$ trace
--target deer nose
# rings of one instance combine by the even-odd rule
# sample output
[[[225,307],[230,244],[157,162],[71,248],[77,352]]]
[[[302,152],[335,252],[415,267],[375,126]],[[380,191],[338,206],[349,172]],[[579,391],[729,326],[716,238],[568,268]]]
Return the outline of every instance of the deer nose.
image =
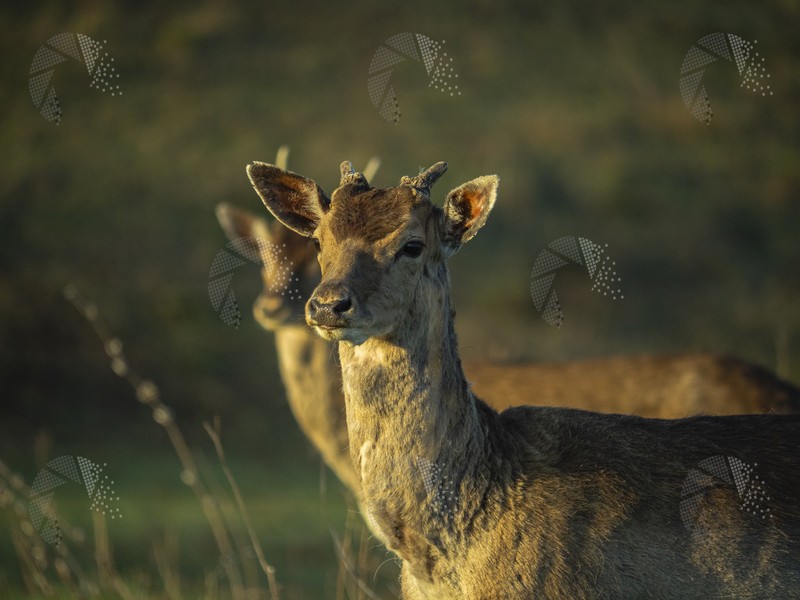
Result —
[[[270,313],[275,312],[280,309],[283,303],[282,298],[273,296],[267,296],[263,295],[257,299],[260,309],[266,313]]]
[[[326,289],[319,289],[312,296],[307,305],[307,315],[309,320],[319,325],[330,325],[335,326],[342,325],[343,321],[352,313],[354,308],[352,296],[346,288],[328,288]]]
[[[267,329],[272,330],[290,318],[292,314],[289,304],[285,302],[283,298],[264,295],[263,294],[254,301],[253,309],[253,313],[257,322]]]

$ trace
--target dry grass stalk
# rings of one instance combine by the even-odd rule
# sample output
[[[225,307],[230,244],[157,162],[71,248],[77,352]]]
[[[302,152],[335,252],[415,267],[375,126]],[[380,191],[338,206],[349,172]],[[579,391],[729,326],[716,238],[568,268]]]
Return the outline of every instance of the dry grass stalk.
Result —
[[[53,594],[47,574],[47,545],[36,533],[25,508],[30,496],[30,489],[21,476],[11,470],[4,462],[0,460],[0,508],[7,508],[11,517],[12,542],[19,559],[24,583],[29,592],[33,593],[37,590],[46,595]],[[81,529],[70,525],[57,511],[53,505],[48,508],[51,517],[57,519],[65,536],[53,550],[56,554],[53,563],[57,576],[68,590],[87,596],[93,596],[99,592],[99,588],[87,575],[69,549],[69,543],[82,544],[86,537]]]
[[[214,427],[204,422],[205,429],[213,443],[221,466],[229,484],[237,504],[238,510],[250,538],[251,544],[262,570],[265,574],[269,583],[270,592],[272,600],[278,600],[279,596],[275,573],[275,569],[265,559],[261,545],[256,534],[239,487],[229,467],[220,437],[220,418],[214,418]]]
[[[122,342],[112,334],[101,317],[95,304],[85,299],[72,284],[65,288],[64,295],[87,321],[101,342],[111,361],[112,371],[131,385],[138,400],[152,410],[154,420],[164,428],[182,465],[181,480],[192,489],[205,515],[220,553],[220,563],[225,572],[232,598],[236,600],[243,600],[247,597],[241,571],[236,567],[236,556],[231,539],[231,533],[226,527],[218,498],[211,494],[201,479],[197,463],[181,431],[175,421],[172,409],[161,400],[159,390],[155,383],[142,377],[131,368],[123,351]],[[273,570],[264,559],[259,545],[254,545],[254,549],[266,568],[272,600],[278,600],[278,589]]]

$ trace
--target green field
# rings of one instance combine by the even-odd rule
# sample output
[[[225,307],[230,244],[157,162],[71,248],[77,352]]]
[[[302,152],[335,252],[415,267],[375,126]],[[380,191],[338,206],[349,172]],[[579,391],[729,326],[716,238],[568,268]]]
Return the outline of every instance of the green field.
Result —
[[[376,540],[367,538],[353,503],[330,473],[321,470],[309,453],[305,460],[275,464],[245,460],[232,462],[231,468],[240,484],[254,530],[263,547],[264,556],[276,570],[282,599],[334,597],[338,579],[344,578],[343,586],[357,586],[337,555],[336,544],[346,545],[352,569],[370,588],[388,594],[396,593],[397,565]],[[225,579],[217,547],[208,524],[191,489],[180,482],[178,461],[156,455],[132,460],[130,453],[107,461],[106,472],[114,478],[120,518],[105,518],[115,567],[136,598],[165,597],[165,580],[176,581],[178,589],[187,597],[199,597],[206,592],[205,577],[218,579],[225,595]],[[103,582],[101,576],[93,576],[96,549],[95,528],[86,494],[78,485],[59,488],[55,500],[60,516],[85,539],[65,542],[76,561],[85,568],[85,581]],[[8,536],[4,536],[0,552],[3,575],[0,585],[2,597],[31,597],[20,590],[19,575],[13,571],[21,561]],[[210,461],[206,470],[215,497],[219,498],[240,543],[249,545],[219,469]],[[243,572],[258,568],[250,550],[235,559]],[[57,546],[45,546],[48,562],[43,572],[55,576],[52,560],[59,555]],[[11,510],[5,510],[3,522],[10,532],[18,521]],[[118,596],[111,585],[101,595]],[[266,580],[262,573],[258,578],[266,590]],[[69,597],[69,589],[55,585]]]

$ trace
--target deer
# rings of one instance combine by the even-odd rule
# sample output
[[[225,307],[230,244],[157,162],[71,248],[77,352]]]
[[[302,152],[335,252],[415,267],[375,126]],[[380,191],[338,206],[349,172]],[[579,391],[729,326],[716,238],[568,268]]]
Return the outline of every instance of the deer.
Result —
[[[460,362],[446,261],[484,226],[496,200],[499,178],[493,175],[478,177],[449,191],[441,208],[431,203],[431,188],[448,168],[442,161],[391,188],[375,188],[347,162],[342,163],[340,184],[329,197],[314,181],[266,163],[253,162],[246,171],[268,210],[285,226],[310,239],[317,249],[322,278],[304,307],[307,323],[324,339],[338,344],[351,457],[360,487],[360,503],[390,550],[401,560],[401,588],[404,599],[453,598],[800,598],[800,415],[697,416],[670,421],[547,406],[518,406],[497,412],[474,394]],[[683,490],[696,465],[724,456],[757,469],[768,506],[760,518],[742,510],[745,503],[732,487],[716,486],[695,503],[692,511],[683,511]]]
[[[533,362],[507,364],[482,361],[466,362],[464,368],[478,395],[498,410],[512,406],[538,403],[614,413],[623,413],[656,418],[678,418],[700,413],[715,414],[745,414],[765,412],[797,412],[800,407],[800,390],[773,375],[765,368],[729,356],[696,353],[665,356],[620,356],[542,364]],[[270,222],[254,213],[223,202],[216,206],[217,219],[228,238],[250,240],[253,252],[265,254],[269,245],[255,243],[260,239],[283,249],[295,275],[299,292],[297,297],[280,293],[280,265],[270,256],[262,256],[260,273],[264,287],[252,306],[253,317],[263,329],[274,332],[281,378],[287,391],[289,405],[300,428],[340,481],[358,498],[358,483],[350,458],[338,353],[331,342],[323,340],[305,325],[304,306],[321,277],[316,251],[310,241],[277,221]],[[275,164],[281,169],[287,170],[289,148],[281,145],[276,154]],[[372,180],[381,162],[374,156],[368,161],[363,174],[368,181]]]
[[[271,223],[247,211],[223,202],[217,205],[215,213],[220,226],[231,241],[240,240],[249,248],[251,256],[260,256],[263,289],[254,302],[252,310],[254,318],[265,330],[274,332],[280,375],[285,388],[290,409],[301,430],[339,480],[351,491],[358,491],[358,481],[350,459],[338,354],[332,345],[313,333],[304,322],[304,304],[319,281],[319,269],[313,247],[307,240],[275,221]],[[284,265],[269,255],[271,248],[280,248],[285,259],[291,265],[298,294],[284,294],[281,289],[288,275],[280,270]],[[286,145],[278,147],[275,162],[279,169],[287,169],[289,149]],[[372,177],[381,164],[377,157],[371,157],[363,172]]]

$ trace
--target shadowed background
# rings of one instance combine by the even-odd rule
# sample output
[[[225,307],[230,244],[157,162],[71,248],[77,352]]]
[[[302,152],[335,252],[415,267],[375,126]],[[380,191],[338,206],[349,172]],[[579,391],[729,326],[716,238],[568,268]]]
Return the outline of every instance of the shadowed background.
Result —
[[[434,188],[434,200],[468,179],[493,172],[501,177],[499,200],[486,228],[450,262],[462,353],[467,358],[552,360],[618,354],[690,350],[732,353],[760,363],[800,384],[800,242],[800,127],[799,12],[795,1],[636,3],[402,2],[202,2],[6,3],[0,9],[0,142],[3,148],[0,196],[0,457],[29,481],[48,459],[70,453],[106,463],[116,478],[123,522],[109,527],[121,569],[152,571],[151,540],[172,531],[183,548],[179,560],[185,578],[199,582],[216,557],[196,503],[177,476],[181,469],[161,428],[110,369],[101,345],[60,292],[70,282],[95,301],[136,368],[157,383],[192,445],[214,460],[201,423],[221,416],[223,441],[287,598],[331,598],[337,563],[327,528],[343,526],[346,502],[331,474],[321,492],[319,462],[291,418],[278,375],[272,336],[258,329],[248,310],[259,286],[256,266],[241,267],[233,283],[245,319],[238,330],[224,324],[212,310],[207,291],[210,263],[227,242],[213,215],[220,200],[267,215],[243,172],[250,160],[272,161],[279,144],[291,146],[289,169],[313,178],[329,192],[338,183],[338,164],[347,158],[360,167],[374,154],[384,161],[373,183],[385,187],[441,159],[451,168]],[[528,291],[536,255],[553,239],[581,235],[603,246],[616,263],[625,299],[614,301],[590,291],[591,281],[579,268],[565,269],[555,280],[566,318],[561,329],[551,327],[537,314]],[[773,94],[763,97],[744,89],[732,62],[710,64],[703,79],[715,114],[709,126],[694,119],[681,100],[678,84],[683,55],[698,38],[719,30],[757,41]],[[60,32],[79,32],[106,43],[123,95],[117,98],[90,88],[85,66],[74,60],[58,66],[53,81],[65,113],[59,126],[44,120],[30,100],[27,77],[38,46]],[[445,43],[462,95],[451,97],[430,87],[422,64],[406,60],[391,75],[402,115],[397,125],[383,120],[370,102],[366,84],[372,54],[387,38],[413,31]],[[0,582],[18,583],[17,562],[0,526]]]

